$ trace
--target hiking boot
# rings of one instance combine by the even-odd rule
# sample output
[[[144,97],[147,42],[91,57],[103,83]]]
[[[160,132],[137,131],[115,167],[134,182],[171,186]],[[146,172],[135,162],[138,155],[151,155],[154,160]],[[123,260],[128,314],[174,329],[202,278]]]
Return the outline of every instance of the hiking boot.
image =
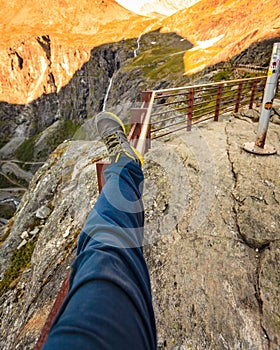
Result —
[[[117,116],[112,113],[106,112],[100,112],[96,117],[96,127],[99,134],[106,146],[110,157],[113,162],[117,162],[122,154],[135,161],[139,166],[143,166],[144,160],[140,153],[130,145],[126,137],[125,132],[125,128],[121,120]]]

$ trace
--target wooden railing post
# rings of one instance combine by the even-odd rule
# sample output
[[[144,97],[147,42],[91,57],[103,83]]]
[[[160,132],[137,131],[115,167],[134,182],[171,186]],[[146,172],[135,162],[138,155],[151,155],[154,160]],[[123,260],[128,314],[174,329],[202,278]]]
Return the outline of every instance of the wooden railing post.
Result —
[[[250,142],[243,144],[243,149],[251,153],[262,155],[272,155],[278,152],[275,147],[271,145],[265,144],[265,142],[267,135],[270,118],[272,110],[273,103],[278,82],[280,71],[280,42],[278,43],[274,43],[273,46],[269,68],[266,83],[263,101],[262,106],[255,143]],[[252,93],[253,96],[253,90]]]
[[[144,106],[142,106],[147,108],[151,99],[152,95],[153,92],[151,91],[146,91],[142,92],[142,102],[144,102]]]
[[[220,108],[221,102],[222,88],[223,90],[223,84],[219,84],[218,87],[217,91],[216,106],[215,110],[214,121],[218,121]]]
[[[131,111],[131,130],[128,136],[128,139],[133,147],[136,147],[137,145],[138,140],[141,134],[142,126],[147,112],[147,108],[132,108]],[[151,131],[150,124],[148,128],[148,133],[145,142],[145,153],[150,149],[151,145],[151,138],[150,129]],[[149,99],[149,96],[146,97]]]
[[[236,101],[235,108],[234,112],[237,113],[239,109],[241,98],[243,83],[243,81],[241,81],[240,83],[239,81],[237,96]]]
[[[249,109],[252,109],[253,107],[254,100],[257,87],[258,81],[258,79],[256,79],[253,81],[252,90],[249,106]]]
[[[194,88],[190,88],[189,91],[188,106],[187,123],[187,131],[191,131],[193,115],[193,111],[194,97]]]
[[[147,137],[145,147],[145,153],[148,152],[148,151],[151,147],[151,124],[149,124],[148,127]]]
[[[44,344],[46,341],[53,322],[54,321],[59,310],[62,305],[65,298],[68,292],[69,286],[69,273],[68,273],[63,282],[57,295],[56,299],[48,316],[42,329],[38,340],[34,348],[34,350],[40,350],[43,348]]]
[[[98,188],[99,193],[101,193],[103,187],[105,183],[104,172],[106,169],[110,164],[110,162],[101,161],[97,161],[99,162],[96,162],[96,170],[97,174]]]

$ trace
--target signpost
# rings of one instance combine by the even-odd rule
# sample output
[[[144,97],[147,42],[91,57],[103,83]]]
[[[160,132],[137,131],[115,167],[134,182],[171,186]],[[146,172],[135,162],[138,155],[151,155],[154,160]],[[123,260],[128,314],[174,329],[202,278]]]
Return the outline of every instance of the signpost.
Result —
[[[274,43],[273,48],[270,65],[269,67],[266,85],[264,95],[262,106],[261,114],[258,127],[257,135],[255,143],[245,143],[243,146],[244,150],[248,151],[248,152],[260,155],[268,155],[275,154],[276,150],[273,146],[265,144],[269,122],[270,117],[272,109],[273,102],[275,95],[277,87],[280,68],[280,43]]]

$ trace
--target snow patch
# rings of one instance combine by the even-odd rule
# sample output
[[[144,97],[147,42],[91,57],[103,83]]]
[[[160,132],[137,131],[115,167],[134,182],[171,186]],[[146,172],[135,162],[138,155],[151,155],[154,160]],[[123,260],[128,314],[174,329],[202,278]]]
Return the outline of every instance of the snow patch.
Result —
[[[214,38],[209,39],[204,41],[197,41],[197,45],[189,50],[190,51],[194,51],[206,49],[210,47],[214,44],[220,40],[224,37],[224,34],[221,34],[221,35]]]

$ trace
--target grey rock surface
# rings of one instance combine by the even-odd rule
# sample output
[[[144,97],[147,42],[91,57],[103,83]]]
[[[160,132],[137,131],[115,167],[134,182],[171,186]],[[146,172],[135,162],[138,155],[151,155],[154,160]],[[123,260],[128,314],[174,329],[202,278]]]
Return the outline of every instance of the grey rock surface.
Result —
[[[280,345],[279,332],[279,270],[278,266],[280,229],[279,186],[280,152],[279,137],[279,127],[271,124],[267,142],[271,142],[278,150],[278,155],[268,157],[256,156],[242,150],[242,143],[255,140],[256,125],[249,120],[240,120],[231,118],[217,123],[209,123],[198,129],[207,146],[208,161],[215,164],[212,173],[202,169],[204,155],[189,149],[185,140],[189,135],[182,134],[169,140],[168,145],[181,154],[185,163],[189,179],[188,191],[190,200],[181,218],[171,232],[146,249],[151,275],[154,301],[159,333],[159,349],[191,348],[196,349],[278,349]],[[202,197],[201,187],[206,182],[215,195],[204,199],[197,208],[194,204]],[[194,229],[189,226],[198,210],[203,219]],[[178,183],[178,191],[182,187]]]
[[[242,143],[254,141],[257,125],[249,119],[238,119],[231,116],[223,118],[218,122],[207,122],[188,133],[184,131],[152,142],[152,147],[145,158],[144,172],[146,179],[144,195],[146,218],[145,243],[144,250],[151,276],[152,288],[158,331],[158,349],[264,349],[278,349],[280,345],[279,304],[279,284],[280,188],[279,184],[280,154],[280,130],[278,125],[270,124],[267,142],[277,147],[278,155],[259,157],[243,151]],[[33,349],[48,314],[74,257],[77,238],[88,214],[98,197],[95,163],[104,153],[104,147],[97,141],[74,141],[62,143],[50,156],[47,162],[38,170],[22,200],[15,216],[8,224],[8,236],[0,245],[0,273],[2,279],[10,263],[13,252],[22,241],[21,234],[26,231],[30,241],[37,239],[30,263],[5,291],[0,300],[1,332],[0,348],[4,350],[19,349]],[[36,211],[43,206],[50,208],[50,215],[43,219],[36,219]],[[37,235],[31,235],[35,228]]]

